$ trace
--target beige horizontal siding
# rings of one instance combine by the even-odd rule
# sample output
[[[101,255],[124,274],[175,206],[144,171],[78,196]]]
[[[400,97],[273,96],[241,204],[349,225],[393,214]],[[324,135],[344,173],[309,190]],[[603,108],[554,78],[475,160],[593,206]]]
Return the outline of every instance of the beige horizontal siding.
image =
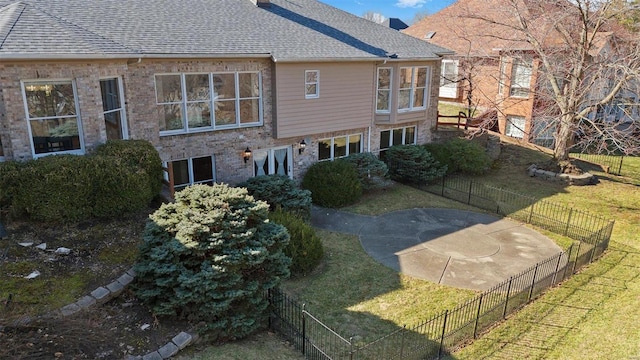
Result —
[[[375,100],[374,96],[375,88],[375,65],[371,63],[316,63],[294,64],[276,64],[276,73],[275,130],[277,138],[282,138],[369,127],[373,118]],[[319,70],[319,98],[305,99],[305,70]]]

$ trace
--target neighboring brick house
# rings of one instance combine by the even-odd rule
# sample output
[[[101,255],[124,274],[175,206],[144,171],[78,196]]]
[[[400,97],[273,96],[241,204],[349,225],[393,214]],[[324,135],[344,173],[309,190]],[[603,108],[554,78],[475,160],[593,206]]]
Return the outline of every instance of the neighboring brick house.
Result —
[[[446,57],[442,62],[439,96],[441,100],[459,102],[466,105],[470,94],[473,105],[482,110],[496,110],[498,130],[503,134],[526,139],[532,131],[531,124],[535,95],[531,90],[536,88],[537,63],[530,51],[530,47],[525,41],[517,38],[513,30],[499,24],[509,20],[509,15],[500,11],[502,0],[459,0],[435,14],[427,16],[403,31],[405,33],[433,44],[445,46],[455,51],[455,55]],[[495,19],[496,23],[490,24],[484,19]],[[473,88],[469,95],[469,79]]]
[[[222,182],[234,184],[256,175],[278,173],[299,179],[310,164],[359,152],[377,153],[395,144],[429,142],[437,110],[438,77],[441,57],[452,52],[313,0],[188,0],[155,2],[143,0],[0,0],[0,160],[25,160],[53,154],[84,154],[110,138],[148,139],[157,149],[163,161],[172,168],[177,187],[193,183]]]
[[[439,99],[468,104],[469,97],[473,105],[494,114],[482,118],[497,118],[497,127],[500,133],[546,146],[553,146],[555,130],[550,119],[557,116],[557,111],[543,95],[549,85],[540,70],[540,62],[524,35],[516,30],[520,27],[517,16],[521,16],[534,36],[543,41],[545,47],[561,53],[564,43],[563,37],[548,20],[550,14],[562,12],[561,2],[543,2],[531,0],[512,1],[500,0],[459,0],[439,12],[428,16],[402,31],[430,43],[446,47],[455,51],[455,55],[446,56],[442,63]],[[631,121],[638,113],[638,93],[625,89],[608,105],[589,115],[605,119],[607,115],[617,117],[615,121]],[[590,56],[605,59],[612,44],[616,42],[615,37],[627,37],[632,35],[615,23],[608,23],[605,31],[600,30],[594,34],[593,48],[588,51]],[[585,100],[603,98],[601,93],[609,90],[593,86]],[[601,79],[605,87],[607,82]]]

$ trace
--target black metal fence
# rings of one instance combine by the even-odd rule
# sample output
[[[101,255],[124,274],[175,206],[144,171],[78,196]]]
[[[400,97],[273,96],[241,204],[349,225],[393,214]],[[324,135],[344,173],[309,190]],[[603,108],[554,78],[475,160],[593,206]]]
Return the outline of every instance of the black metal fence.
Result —
[[[287,339],[309,359],[389,360],[394,359],[439,359],[464,344],[534,299],[547,289],[556,285],[599,257],[608,247],[614,223],[604,218],[547,201],[537,201],[533,198],[488,185],[459,178],[444,178],[423,189],[437,194],[520,220],[577,240],[567,249],[510,278],[453,309],[433,317],[412,327],[404,327],[364,345],[359,345],[337,333],[307,311],[301,304],[277,289],[269,291],[267,295],[271,304],[270,328]]]
[[[620,155],[594,154],[580,153],[571,153],[570,157],[582,160],[599,165],[602,167],[605,172],[615,175],[622,176],[623,174],[623,168],[624,156]]]

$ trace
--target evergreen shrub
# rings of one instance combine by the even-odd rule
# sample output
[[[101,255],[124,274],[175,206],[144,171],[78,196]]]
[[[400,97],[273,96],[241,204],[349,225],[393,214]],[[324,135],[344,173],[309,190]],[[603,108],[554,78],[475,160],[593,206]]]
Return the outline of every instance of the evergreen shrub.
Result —
[[[434,157],[439,162],[447,166],[447,173],[450,174],[458,173],[476,175],[484,174],[491,169],[492,161],[482,146],[472,141],[460,138],[456,138],[452,140],[444,143],[437,143],[425,144],[424,146]]]
[[[362,189],[356,168],[350,163],[343,160],[337,160],[333,161],[324,161],[316,163],[309,167],[303,178],[301,187],[311,191],[313,203],[324,207],[337,208],[356,202],[362,195]]]
[[[110,140],[96,148],[95,154],[99,156],[114,156],[121,159],[130,166],[146,172],[148,179],[148,195],[152,198],[158,195],[162,186],[162,179],[163,175],[162,164],[159,154],[150,142],[143,140]]]
[[[390,147],[387,151],[385,159],[389,168],[389,173],[392,179],[399,182],[418,184],[425,183],[442,176],[446,173],[446,165],[441,165],[423,146],[411,145],[398,145]]]
[[[278,208],[297,215],[306,221],[310,220],[311,216],[311,212],[312,200],[310,191],[299,189],[296,183],[287,176],[281,175],[264,175],[251,178],[245,182],[237,186],[247,188],[249,194],[256,199],[265,201],[269,204],[272,211]]]
[[[283,253],[290,239],[285,227],[268,220],[268,204],[251,197],[244,188],[234,188],[220,183],[212,186],[194,185],[176,193],[175,202],[164,204],[151,215],[144,232],[144,238],[135,267],[136,275],[134,290],[140,300],[149,306],[155,314],[181,318],[205,324],[199,329],[216,339],[229,339],[245,337],[263,325],[267,315],[268,302],[263,295],[266,290],[276,287],[281,280],[289,276],[290,259]]]
[[[155,171],[161,167],[160,159],[155,149],[147,142],[133,141],[126,141],[117,144],[119,152],[99,150],[94,154],[85,156],[69,155],[54,155],[23,162],[8,162],[0,164],[0,207],[14,217],[26,216],[33,220],[48,222],[76,222],[96,217],[101,218],[118,217],[143,208],[158,194],[160,178],[151,181],[148,170]]]
[[[364,192],[380,189],[389,186],[390,184],[388,177],[388,169],[387,165],[372,153],[364,152],[366,153],[360,153],[352,154],[342,159],[355,166],[362,188]]]
[[[320,262],[324,256],[324,252],[321,240],[313,227],[295,214],[290,213],[281,209],[277,209],[269,213],[269,219],[274,222],[282,225],[286,227],[290,236],[290,242],[284,250],[285,254],[290,257],[292,261],[290,269],[293,275],[303,275],[311,272]]]

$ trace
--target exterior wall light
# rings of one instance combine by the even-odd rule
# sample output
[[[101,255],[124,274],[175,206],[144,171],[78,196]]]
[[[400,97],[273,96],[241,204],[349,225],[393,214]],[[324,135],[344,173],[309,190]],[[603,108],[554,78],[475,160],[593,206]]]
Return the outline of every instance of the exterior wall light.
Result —
[[[244,152],[243,155],[244,162],[247,163],[251,156],[252,152],[250,148],[248,147],[247,147]]]
[[[304,148],[305,149],[307,144],[306,143],[304,139],[300,141],[299,146],[299,154],[301,154],[304,152]]]

